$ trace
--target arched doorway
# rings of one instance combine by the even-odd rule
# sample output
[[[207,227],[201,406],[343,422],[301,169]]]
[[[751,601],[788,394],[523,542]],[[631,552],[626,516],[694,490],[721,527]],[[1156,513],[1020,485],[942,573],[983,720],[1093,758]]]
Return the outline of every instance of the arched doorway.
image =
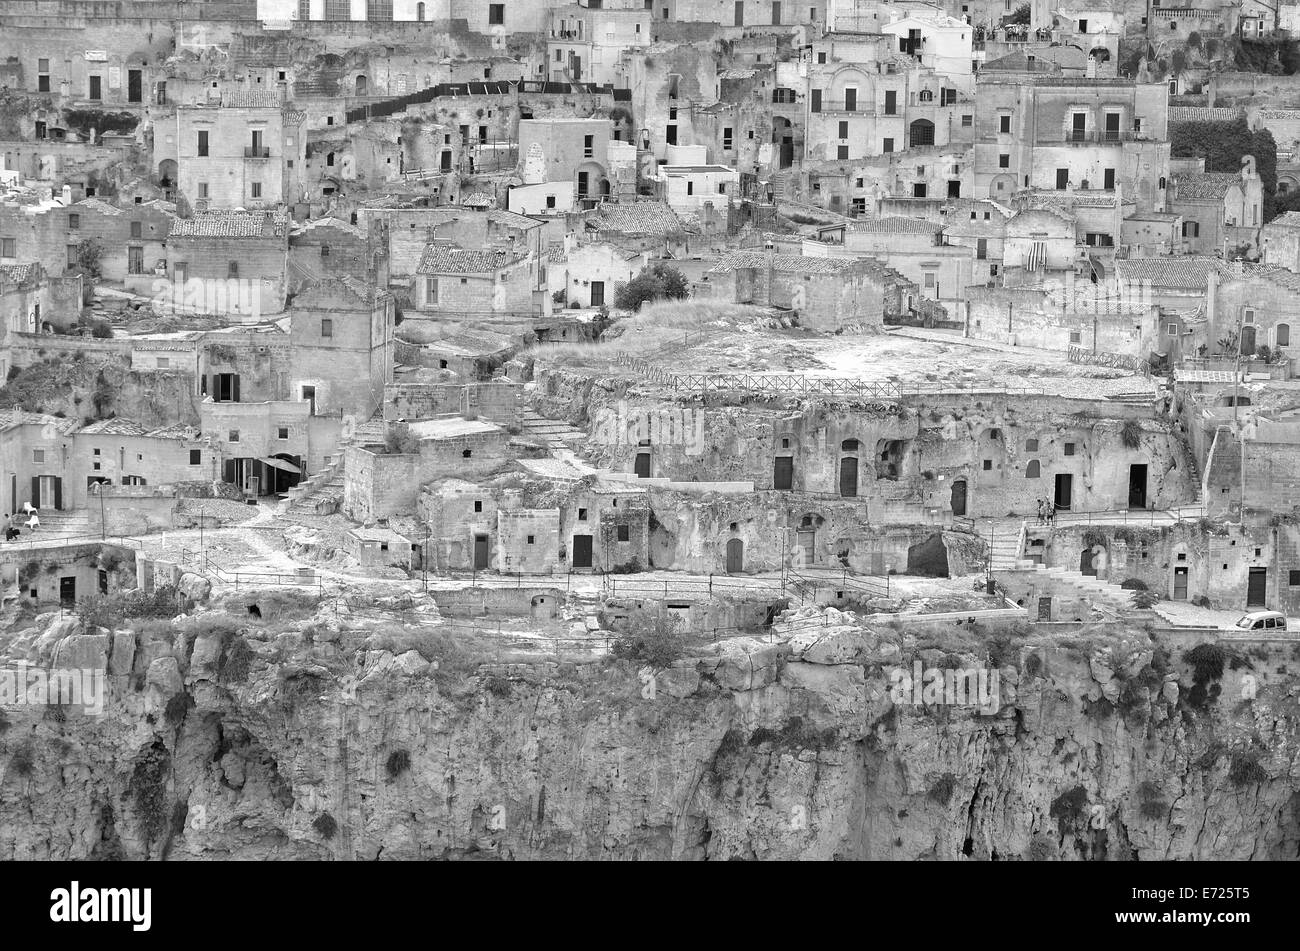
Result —
[[[1286,323],[1278,323],[1275,328],[1275,345],[1278,347],[1289,347],[1289,325]]]
[[[954,516],[965,517],[967,508],[967,484],[965,479],[959,479],[952,482],[950,499],[951,511]]]
[[[1079,562],[1079,570],[1081,574],[1089,576],[1097,576],[1097,569],[1094,563],[1094,556],[1091,548],[1086,547],[1081,550]]]
[[[742,539],[732,538],[726,544],[726,564],[725,569],[728,574],[740,573],[743,569],[743,560],[744,544]]]
[[[794,151],[792,123],[784,117],[776,116],[773,120],[772,142],[778,154],[778,164],[781,169],[790,168],[793,163]]]
[[[357,75],[355,82],[355,94],[359,97],[368,95],[368,80],[366,76],[362,75]]]
[[[163,159],[158,166],[158,183],[161,188],[169,190],[175,187],[177,180],[177,174],[178,166],[176,161],[172,159]]]
[[[811,566],[818,562],[817,547],[817,536],[818,530],[824,523],[824,519],[820,516],[813,514],[805,514],[800,520],[796,532],[796,543],[793,562],[794,567]]]
[[[841,447],[842,454],[839,475],[839,493],[841,497],[849,498],[856,497],[858,493],[859,452],[861,443],[855,439],[843,440]]]
[[[933,145],[935,141],[935,127],[933,122],[927,119],[918,119],[909,124],[909,147]]]

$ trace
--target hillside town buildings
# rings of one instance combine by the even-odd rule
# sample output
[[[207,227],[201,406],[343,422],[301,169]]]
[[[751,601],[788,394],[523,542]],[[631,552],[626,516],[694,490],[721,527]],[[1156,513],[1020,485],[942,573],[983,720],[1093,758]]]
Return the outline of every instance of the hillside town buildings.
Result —
[[[1287,40],[1296,18],[1257,3],[1133,9],[1089,0],[1063,5],[896,0],[490,4],[243,0],[214,5],[156,0],[36,0],[0,10],[0,491],[9,514],[36,507],[48,539],[130,533],[137,558],[220,581],[254,555],[185,561],[162,535],[209,529],[185,499],[254,509],[282,567],[418,582],[514,578],[521,588],[655,572],[666,611],[691,612],[710,601],[685,581],[729,577],[745,599],[849,606],[906,575],[974,579],[992,607],[1045,623],[1149,611],[1175,625],[1191,604],[1204,611],[1300,610],[1300,524],[1296,519],[1300,297],[1300,122],[1284,72],[1270,88],[1221,68],[1224,49]],[[84,582],[12,586],[6,597],[77,600]],[[606,605],[622,622],[650,596]]]

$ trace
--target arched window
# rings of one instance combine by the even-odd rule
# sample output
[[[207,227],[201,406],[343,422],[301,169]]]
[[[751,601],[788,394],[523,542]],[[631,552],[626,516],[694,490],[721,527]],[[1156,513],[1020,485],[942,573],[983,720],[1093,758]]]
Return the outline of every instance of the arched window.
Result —
[[[841,448],[845,452],[855,452],[859,451],[859,441],[854,439],[843,440]]]
[[[929,102],[933,100],[933,92],[927,89],[921,91],[919,95],[919,101],[924,102]]]
[[[1026,465],[1025,472],[1025,479],[1036,479],[1040,478],[1040,464],[1038,460],[1032,460]]]
[[[933,122],[925,119],[917,119],[910,124],[910,146],[926,146],[935,144],[935,127]]]
[[[416,4],[416,16],[417,20],[423,22],[425,19],[425,3],[421,2]]]
[[[1289,325],[1285,323],[1280,323],[1276,325],[1276,338],[1275,345],[1278,347],[1289,347]]]

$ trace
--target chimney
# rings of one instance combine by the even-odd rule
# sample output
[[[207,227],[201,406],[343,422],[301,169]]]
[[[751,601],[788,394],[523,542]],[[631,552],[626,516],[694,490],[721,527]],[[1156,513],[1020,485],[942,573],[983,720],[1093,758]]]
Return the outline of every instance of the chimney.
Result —
[[[64,205],[67,206],[72,204],[72,191],[70,185],[65,184],[62,188],[62,200]]]

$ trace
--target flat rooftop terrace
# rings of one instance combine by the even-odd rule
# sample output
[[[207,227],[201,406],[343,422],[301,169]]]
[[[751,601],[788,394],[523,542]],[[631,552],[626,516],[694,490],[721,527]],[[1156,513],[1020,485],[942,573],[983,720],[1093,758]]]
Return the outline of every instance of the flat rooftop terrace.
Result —
[[[664,383],[661,374],[698,375],[800,376],[815,380],[858,380],[866,384],[893,385],[907,390],[1019,390],[1069,398],[1098,399],[1149,392],[1154,401],[1158,388],[1150,378],[1134,371],[1069,363],[1064,352],[970,340],[950,332],[899,327],[882,334],[829,336],[775,326],[772,320],[731,321],[678,328],[635,319],[628,321],[623,333],[598,344],[539,347],[536,354],[539,367],[564,367],[577,372],[592,372],[608,378]],[[630,363],[619,361],[620,352],[636,359]]]

